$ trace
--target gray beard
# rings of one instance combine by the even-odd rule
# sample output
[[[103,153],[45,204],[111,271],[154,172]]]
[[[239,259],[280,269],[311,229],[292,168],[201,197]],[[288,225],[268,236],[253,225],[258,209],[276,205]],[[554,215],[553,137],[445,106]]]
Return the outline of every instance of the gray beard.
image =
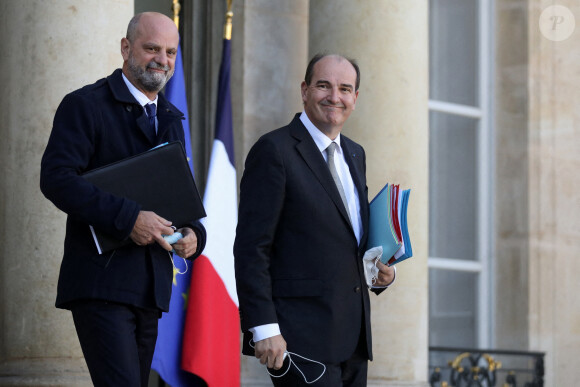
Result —
[[[174,72],[168,72],[165,76],[164,74],[148,72],[147,69],[151,67],[156,68],[164,69],[164,67],[154,62],[149,63],[146,68],[142,68],[137,64],[132,56],[130,56],[128,62],[128,70],[136,81],[142,86],[144,90],[151,92],[158,92],[162,89],[172,76]]]

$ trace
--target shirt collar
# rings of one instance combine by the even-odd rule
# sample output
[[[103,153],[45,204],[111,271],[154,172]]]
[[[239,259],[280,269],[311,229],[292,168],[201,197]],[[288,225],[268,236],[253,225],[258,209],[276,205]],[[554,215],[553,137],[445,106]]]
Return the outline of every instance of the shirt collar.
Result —
[[[128,79],[125,75],[126,74],[122,73],[122,77],[130,92],[133,96],[138,102],[141,106],[145,106],[147,104],[152,103],[156,105],[157,106],[158,99],[157,95],[156,98],[152,101],[143,93],[134,86]]]
[[[315,126],[310,120],[304,110],[300,116],[301,123],[303,123],[307,130],[310,134],[318,148],[321,153],[325,151],[328,146],[334,141],[338,146],[337,151],[342,154],[342,150],[340,146],[340,132],[335,139],[336,140],[332,140],[328,137]]]

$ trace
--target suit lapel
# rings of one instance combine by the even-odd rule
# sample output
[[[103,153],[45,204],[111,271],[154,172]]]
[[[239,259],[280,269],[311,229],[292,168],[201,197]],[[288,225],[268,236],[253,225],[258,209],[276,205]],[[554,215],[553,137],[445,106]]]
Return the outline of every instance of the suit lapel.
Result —
[[[176,107],[169,103],[165,96],[161,93],[159,93],[158,98],[158,111],[157,115],[158,121],[158,133],[157,138],[160,139],[164,138],[165,133],[169,130],[172,122],[178,122],[185,119],[184,114],[176,108]]]
[[[349,226],[350,227],[350,220],[335,183],[324,159],[322,155],[311,136],[301,122],[298,114],[290,125],[290,133],[298,141],[296,148],[299,153],[307,165],[320,182]]]

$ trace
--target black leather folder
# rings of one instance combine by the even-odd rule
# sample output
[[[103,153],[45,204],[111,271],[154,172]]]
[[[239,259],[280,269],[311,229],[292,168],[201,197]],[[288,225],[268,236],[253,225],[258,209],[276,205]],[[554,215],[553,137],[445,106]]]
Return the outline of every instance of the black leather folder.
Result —
[[[112,194],[130,199],[140,204],[145,211],[152,211],[172,222],[174,226],[178,228],[186,226],[192,222],[206,216],[205,210],[188,163],[183,145],[179,142],[173,142],[152,149],[148,151],[90,171],[82,175],[87,180],[99,188]],[[133,243],[131,239],[119,240],[90,226],[99,254],[119,248]]]

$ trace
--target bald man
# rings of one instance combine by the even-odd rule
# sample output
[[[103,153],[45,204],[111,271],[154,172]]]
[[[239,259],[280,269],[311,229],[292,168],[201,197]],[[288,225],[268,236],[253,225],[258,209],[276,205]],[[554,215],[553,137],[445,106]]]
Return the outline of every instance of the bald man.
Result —
[[[183,114],[159,93],[173,73],[179,40],[177,28],[169,17],[156,13],[143,13],[135,16],[129,23],[126,37],[121,39],[122,69],[118,69],[109,76],[65,96],[56,113],[51,134],[42,160],[40,186],[45,196],[67,215],[66,236],[57,292],[56,307],[71,310],[78,337],[95,386],[147,386],[157,335],[158,320],[164,310],[168,312],[172,286],[173,268],[169,252],[174,248],[176,254],[184,258],[193,259],[200,255],[205,245],[205,228],[193,218],[189,226],[178,230],[185,236],[172,247],[161,236],[173,234],[171,219],[165,219],[151,211],[144,211],[137,202],[102,191],[82,178],[82,173],[143,152],[165,142],[184,141],[182,122]],[[88,225],[121,240],[130,238],[134,243],[99,255]]]

